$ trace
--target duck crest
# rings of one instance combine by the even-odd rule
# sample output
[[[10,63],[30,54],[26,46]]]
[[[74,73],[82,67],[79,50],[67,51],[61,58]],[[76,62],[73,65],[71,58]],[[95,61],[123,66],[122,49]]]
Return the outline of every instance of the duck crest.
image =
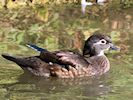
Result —
[[[83,51],[83,55],[79,53],[77,53],[70,51],[57,51],[51,52],[46,49],[44,49],[32,44],[28,44],[28,48],[29,47],[39,52],[40,53],[38,56],[24,57],[14,57],[9,55],[3,54],[1,55],[6,59],[12,61],[19,65],[24,71],[27,71],[37,76],[41,76],[46,77],[54,76],[62,78],[69,78],[80,77],[97,75],[101,75],[105,73],[109,70],[110,66],[109,60],[108,59],[104,54],[104,50],[108,49],[109,48],[114,50],[117,49],[112,43],[112,42],[109,36],[99,34],[95,34],[91,36],[86,40]]]

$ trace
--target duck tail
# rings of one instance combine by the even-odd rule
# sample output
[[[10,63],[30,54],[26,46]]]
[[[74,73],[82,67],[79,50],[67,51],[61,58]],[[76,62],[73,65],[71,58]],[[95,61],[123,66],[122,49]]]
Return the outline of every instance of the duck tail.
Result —
[[[33,44],[27,44],[27,48],[28,47],[34,50],[39,52],[46,51],[47,51],[47,50],[39,47]]]
[[[16,62],[16,58],[12,56],[6,54],[2,54],[2,58],[3,57],[8,60],[15,62]]]

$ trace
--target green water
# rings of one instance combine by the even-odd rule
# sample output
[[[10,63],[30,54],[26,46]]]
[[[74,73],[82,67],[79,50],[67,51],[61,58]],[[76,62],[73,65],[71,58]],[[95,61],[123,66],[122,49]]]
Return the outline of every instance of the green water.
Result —
[[[90,14],[83,15],[80,11],[80,5],[64,5],[62,6],[51,6],[39,7],[41,6],[33,7],[21,7],[17,9],[8,10],[0,9],[0,53],[7,53],[18,56],[25,56],[38,55],[38,53],[26,47],[26,43],[33,43],[46,48],[52,51],[62,49],[81,50],[82,46],[82,42],[92,33],[96,31],[100,31],[105,33],[111,35],[112,38],[115,44],[121,47],[121,52],[116,52],[110,51],[107,55],[109,59],[111,64],[111,68],[109,72],[102,76],[95,78],[89,78],[89,77],[73,79],[60,79],[52,78],[46,79],[42,77],[36,77],[32,75],[28,75],[24,74],[22,69],[18,66],[12,62],[6,60],[1,57],[0,58],[0,100],[132,100],[133,98],[133,39],[133,15],[132,8],[123,10],[114,10],[110,9],[106,12],[94,10],[94,13]],[[92,9],[97,9],[96,7]]]

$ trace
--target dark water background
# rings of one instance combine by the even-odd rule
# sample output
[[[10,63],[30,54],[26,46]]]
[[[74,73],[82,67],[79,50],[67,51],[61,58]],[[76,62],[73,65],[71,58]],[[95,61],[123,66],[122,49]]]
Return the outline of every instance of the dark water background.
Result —
[[[87,8],[87,14],[83,15],[80,10],[80,5],[47,5],[43,6],[37,5],[34,7],[28,7],[24,6],[16,8],[5,10],[0,8],[0,53],[7,53],[18,56],[25,56],[38,55],[38,53],[26,47],[26,43],[33,43],[46,48],[52,51],[62,49],[78,50],[81,51],[82,45],[85,39],[89,37],[93,32],[98,31],[111,35],[112,38],[115,44],[121,48],[120,52],[109,51],[107,55],[111,63],[111,70],[104,75],[96,78],[89,78],[89,77],[73,79],[60,79],[52,78],[48,79],[37,77],[30,75],[23,74],[23,70],[15,64],[0,57],[0,100],[132,100],[133,98],[133,35],[133,9],[117,9],[100,7],[95,6],[91,8]]]

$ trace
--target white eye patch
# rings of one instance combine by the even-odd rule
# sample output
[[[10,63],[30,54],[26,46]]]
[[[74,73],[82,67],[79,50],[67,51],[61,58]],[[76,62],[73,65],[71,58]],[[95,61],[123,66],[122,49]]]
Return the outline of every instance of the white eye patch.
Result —
[[[106,44],[108,42],[104,39],[103,39],[98,42],[101,42],[101,44]]]
[[[108,42],[104,39],[101,39],[101,40],[93,44],[95,45],[102,44],[106,44]]]

